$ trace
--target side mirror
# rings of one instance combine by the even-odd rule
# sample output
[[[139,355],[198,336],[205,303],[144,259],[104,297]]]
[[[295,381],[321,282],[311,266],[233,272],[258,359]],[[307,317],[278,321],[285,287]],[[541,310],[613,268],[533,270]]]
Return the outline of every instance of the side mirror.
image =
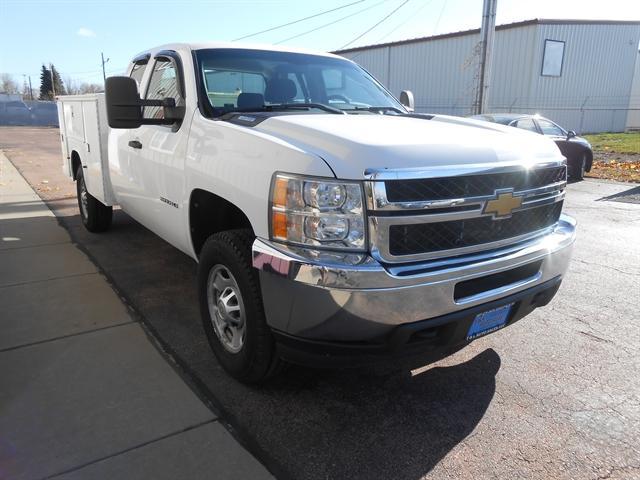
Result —
[[[137,83],[133,78],[121,76],[107,78],[105,82],[105,97],[108,123],[111,128],[131,129],[141,127],[143,118],[142,113],[142,107],[137,87]]]
[[[413,93],[409,90],[403,90],[400,95],[400,103],[404,106],[411,112],[415,111],[415,105]]]
[[[576,132],[572,130],[571,130],[567,132],[567,139],[569,139],[573,138],[577,136]]]
[[[105,84],[105,97],[108,123],[111,128],[122,129],[134,129],[139,127],[144,124],[159,125],[172,125],[179,119],[169,113],[176,111],[175,99],[171,98],[167,98],[160,100],[144,100],[140,99],[136,81],[132,78],[124,76],[107,77]],[[143,106],[159,106],[165,109],[165,119],[149,119],[143,117]]]

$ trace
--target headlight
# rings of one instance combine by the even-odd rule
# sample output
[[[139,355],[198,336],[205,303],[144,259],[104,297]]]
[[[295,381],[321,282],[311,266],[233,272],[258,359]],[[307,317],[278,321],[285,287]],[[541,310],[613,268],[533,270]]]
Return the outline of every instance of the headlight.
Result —
[[[276,174],[273,178],[271,190],[270,225],[271,239],[293,244],[334,249],[365,251],[365,228],[362,187],[360,183],[306,178],[283,174]]]

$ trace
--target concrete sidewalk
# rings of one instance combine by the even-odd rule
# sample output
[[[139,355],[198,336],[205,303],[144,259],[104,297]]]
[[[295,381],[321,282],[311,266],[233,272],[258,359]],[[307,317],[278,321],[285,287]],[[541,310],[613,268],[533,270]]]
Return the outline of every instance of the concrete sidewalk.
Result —
[[[265,468],[243,449],[161,355],[95,266],[71,241],[66,231],[4,155],[0,151],[0,479],[74,478],[184,479],[213,478],[219,479],[272,478]]]

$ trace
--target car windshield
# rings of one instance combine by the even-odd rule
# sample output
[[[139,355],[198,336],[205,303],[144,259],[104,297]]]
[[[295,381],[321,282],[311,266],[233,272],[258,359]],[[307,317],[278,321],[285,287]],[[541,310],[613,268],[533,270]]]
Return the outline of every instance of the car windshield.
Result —
[[[347,60],[326,56],[263,50],[235,49],[204,49],[196,52],[198,74],[201,79],[201,94],[206,100],[210,115],[217,116],[234,111],[290,110],[300,112],[329,113],[406,113],[404,107],[362,68]]]

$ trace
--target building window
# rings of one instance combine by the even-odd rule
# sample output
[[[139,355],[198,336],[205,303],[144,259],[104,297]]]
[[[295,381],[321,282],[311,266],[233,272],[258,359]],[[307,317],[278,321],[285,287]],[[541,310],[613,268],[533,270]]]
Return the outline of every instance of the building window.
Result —
[[[542,76],[551,76],[558,77],[562,75],[563,59],[564,55],[565,43],[564,41],[551,40],[547,39],[545,43],[542,66]]]

